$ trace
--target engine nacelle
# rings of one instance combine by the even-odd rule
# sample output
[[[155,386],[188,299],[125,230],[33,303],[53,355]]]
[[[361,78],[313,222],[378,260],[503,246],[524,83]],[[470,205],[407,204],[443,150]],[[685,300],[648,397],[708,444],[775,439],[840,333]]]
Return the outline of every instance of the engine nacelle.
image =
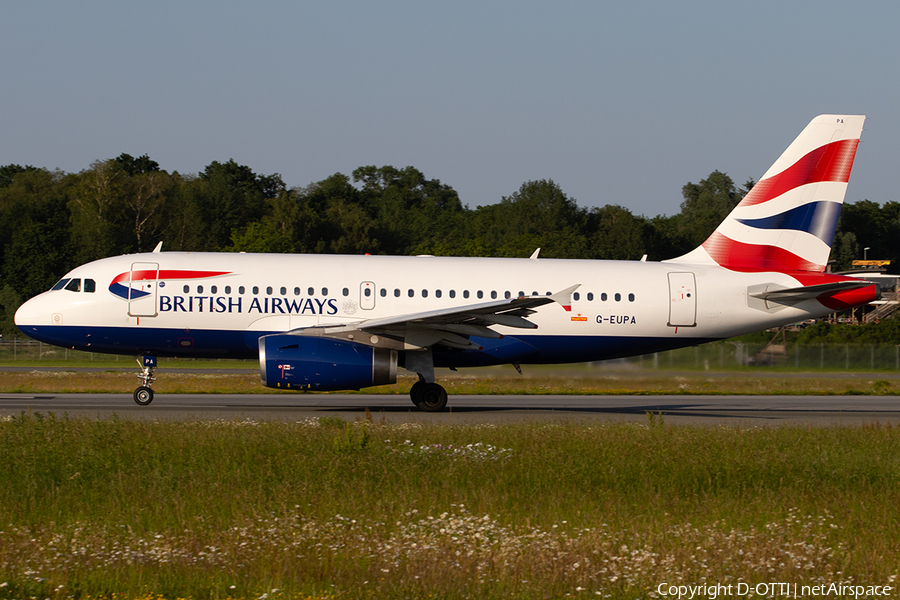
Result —
[[[370,386],[396,383],[398,358],[397,351],[371,347],[360,344],[324,338],[277,334],[259,337],[259,352],[261,381],[264,386],[273,388],[323,391],[340,390],[355,390]]]

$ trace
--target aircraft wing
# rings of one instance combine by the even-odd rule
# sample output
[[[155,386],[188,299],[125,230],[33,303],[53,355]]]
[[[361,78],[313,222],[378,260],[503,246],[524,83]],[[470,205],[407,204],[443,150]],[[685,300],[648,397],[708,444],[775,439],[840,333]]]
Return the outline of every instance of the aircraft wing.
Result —
[[[572,293],[581,285],[577,284],[549,296],[525,296],[422,312],[365,320],[346,325],[328,325],[302,328],[287,332],[292,335],[325,337],[350,341],[366,345],[396,349],[422,349],[437,345],[453,348],[478,350],[482,347],[469,340],[470,336],[498,339],[504,336],[490,328],[497,325],[515,328],[534,329],[538,326],[527,319],[538,307],[556,302],[562,305],[565,310],[570,310]]]

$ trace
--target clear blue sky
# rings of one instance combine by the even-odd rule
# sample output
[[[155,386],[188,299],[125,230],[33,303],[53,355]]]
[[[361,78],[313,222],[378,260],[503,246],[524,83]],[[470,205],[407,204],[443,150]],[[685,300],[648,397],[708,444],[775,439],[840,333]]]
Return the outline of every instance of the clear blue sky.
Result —
[[[453,187],[470,207],[497,202],[528,180],[550,178],[582,206],[622,205],[641,215],[678,213],[682,186],[719,169],[739,183],[758,178],[813,116],[828,111],[869,115],[846,200],[900,201],[895,176],[900,152],[899,4],[895,2],[611,2],[461,1],[440,3],[388,1],[275,2],[89,1],[5,2],[0,27],[0,51],[4,57],[0,87],[0,164],[19,163],[78,172],[98,159],[147,154],[167,170],[196,174],[212,161],[232,158],[261,174],[280,173],[288,186],[302,186],[363,165],[413,166]]]

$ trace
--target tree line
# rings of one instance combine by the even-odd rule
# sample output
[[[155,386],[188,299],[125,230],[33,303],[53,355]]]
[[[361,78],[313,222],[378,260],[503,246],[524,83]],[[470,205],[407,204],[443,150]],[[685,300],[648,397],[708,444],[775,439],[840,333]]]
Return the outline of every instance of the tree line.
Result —
[[[233,161],[211,163],[197,175],[163,171],[153,159],[122,154],[116,158],[97,161],[77,174],[13,164],[0,166],[0,327],[7,334],[15,331],[11,316],[23,300],[45,290],[73,267],[103,257],[151,250],[162,240],[166,250],[218,251],[527,257],[540,246],[542,257],[636,260],[646,254],[654,261],[682,255],[702,243],[753,185],[752,180],[738,187],[727,174],[715,171],[698,183],[687,183],[682,189],[683,200],[679,214],[647,218],[615,204],[591,208],[581,206],[550,179],[529,181],[497,203],[469,209],[451,186],[427,177],[415,167],[362,166],[347,175],[339,173],[305,187],[288,187],[279,174],[263,175]],[[900,225],[900,202],[880,204],[866,200],[843,207],[832,254],[836,270],[844,270],[868,247],[868,257],[898,260]]]

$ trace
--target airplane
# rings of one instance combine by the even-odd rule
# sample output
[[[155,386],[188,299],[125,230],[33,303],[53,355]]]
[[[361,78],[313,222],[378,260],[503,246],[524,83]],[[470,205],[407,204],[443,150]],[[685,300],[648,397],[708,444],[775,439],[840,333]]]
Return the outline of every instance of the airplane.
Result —
[[[463,367],[584,362],[638,355],[690,346],[809,319],[872,302],[878,289],[870,282],[824,272],[865,118],[860,115],[823,115],[815,117],[704,243],[684,256],[660,262],[543,259],[538,250],[529,258],[472,258],[424,256],[334,255],[162,252],[161,244],[152,252],[106,258],[74,268],[49,290],[25,302],[15,314],[15,324],[30,338],[77,350],[135,356],[142,370],[134,399],[140,406],[152,403],[157,357],[258,358],[262,385],[281,390],[318,391],[348,390],[396,383],[398,366],[419,376],[409,393],[415,406],[430,413],[445,409],[448,399],[445,389],[435,381],[435,367]]]

